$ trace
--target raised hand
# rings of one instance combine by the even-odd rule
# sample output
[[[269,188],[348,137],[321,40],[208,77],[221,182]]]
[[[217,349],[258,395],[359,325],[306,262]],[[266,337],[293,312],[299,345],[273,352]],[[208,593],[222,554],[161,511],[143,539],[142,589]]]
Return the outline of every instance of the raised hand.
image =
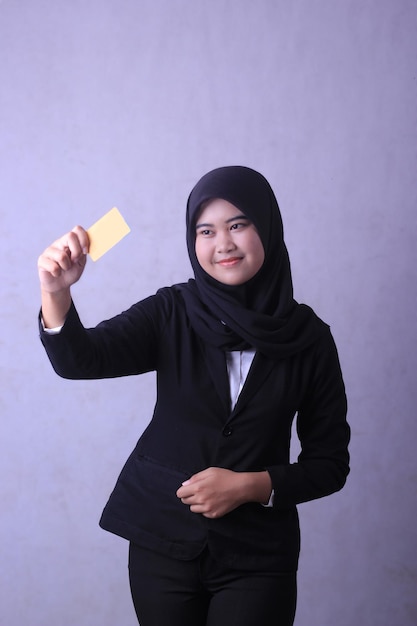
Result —
[[[61,291],[68,288],[80,279],[85,267],[89,243],[88,233],[80,226],[76,226],[73,230],[67,233],[58,239],[41,254],[38,260],[38,269],[41,289],[49,293],[53,293]]]
[[[38,268],[42,300],[42,315],[45,328],[55,328],[63,325],[71,303],[70,287],[80,279],[86,264],[89,241],[87,232],[80,226],[76,227],[58,239],[41,254],[38,260]]]

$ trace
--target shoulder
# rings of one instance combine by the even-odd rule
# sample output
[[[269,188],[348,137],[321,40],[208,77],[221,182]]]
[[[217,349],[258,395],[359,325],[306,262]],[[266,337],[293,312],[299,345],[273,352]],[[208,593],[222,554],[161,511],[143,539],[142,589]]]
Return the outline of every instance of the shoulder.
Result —
[[[304,310],[304,314],[309,316],[312,321],[314,339],[306,351],[307,354],[314,359],[326,360],[329,359],[334,361],[338,361],[338,352],[333,334],[330,325],[316,314],[312,308],[304,304],[299,305]]]
[[[157,292],[145,298],[134,304],[126,311],[121,314],[124,316],[146,319],[155,323],[161,322],[163,323],[169,321],[171,318],[181,316],[186,312],[179,288],[182,285],[173,285],[160,288]]]

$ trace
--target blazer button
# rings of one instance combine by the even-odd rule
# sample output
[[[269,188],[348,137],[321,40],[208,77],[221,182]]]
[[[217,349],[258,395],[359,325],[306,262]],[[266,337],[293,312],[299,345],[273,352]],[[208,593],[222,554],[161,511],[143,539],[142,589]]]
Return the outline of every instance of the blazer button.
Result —
[[[225,428],[224,426],[223,432],[222,430],[224,436],[226,437],[230,436],[233,432],[233,428],[230,426],[226,426]]]

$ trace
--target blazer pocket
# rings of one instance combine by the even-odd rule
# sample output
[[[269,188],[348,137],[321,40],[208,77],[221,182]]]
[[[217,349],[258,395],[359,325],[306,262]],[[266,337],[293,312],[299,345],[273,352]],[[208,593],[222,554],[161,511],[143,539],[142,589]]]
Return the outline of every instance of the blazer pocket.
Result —
[[[122,471],[115,489],[119,494],[123,491],[124,508],[130,511],[129,516],[134,516],[136,525],[145,532],[170,542],[190,543],[201,542],[205,535],[205,526],[201,516],[191,512],[188,506],[184,505],[176,495],[176,491],[189,476],[178,470],[164,466],[154,460],[133,454]]]

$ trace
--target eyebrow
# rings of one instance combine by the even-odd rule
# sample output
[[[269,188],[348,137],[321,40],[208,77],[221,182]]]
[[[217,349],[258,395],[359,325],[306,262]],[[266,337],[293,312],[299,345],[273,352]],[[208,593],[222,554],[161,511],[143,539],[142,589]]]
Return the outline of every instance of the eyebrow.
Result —
[[[243,219],[250,222],[249,218],[246,217],[246,216],[242,214],[228,219],[224,222],[227,224],[237,220],[241,220]],[[196,229],[204,227],[213,227],[214,225],[215,224],[205,223],[199,223],[201,224],[196,224]]]

